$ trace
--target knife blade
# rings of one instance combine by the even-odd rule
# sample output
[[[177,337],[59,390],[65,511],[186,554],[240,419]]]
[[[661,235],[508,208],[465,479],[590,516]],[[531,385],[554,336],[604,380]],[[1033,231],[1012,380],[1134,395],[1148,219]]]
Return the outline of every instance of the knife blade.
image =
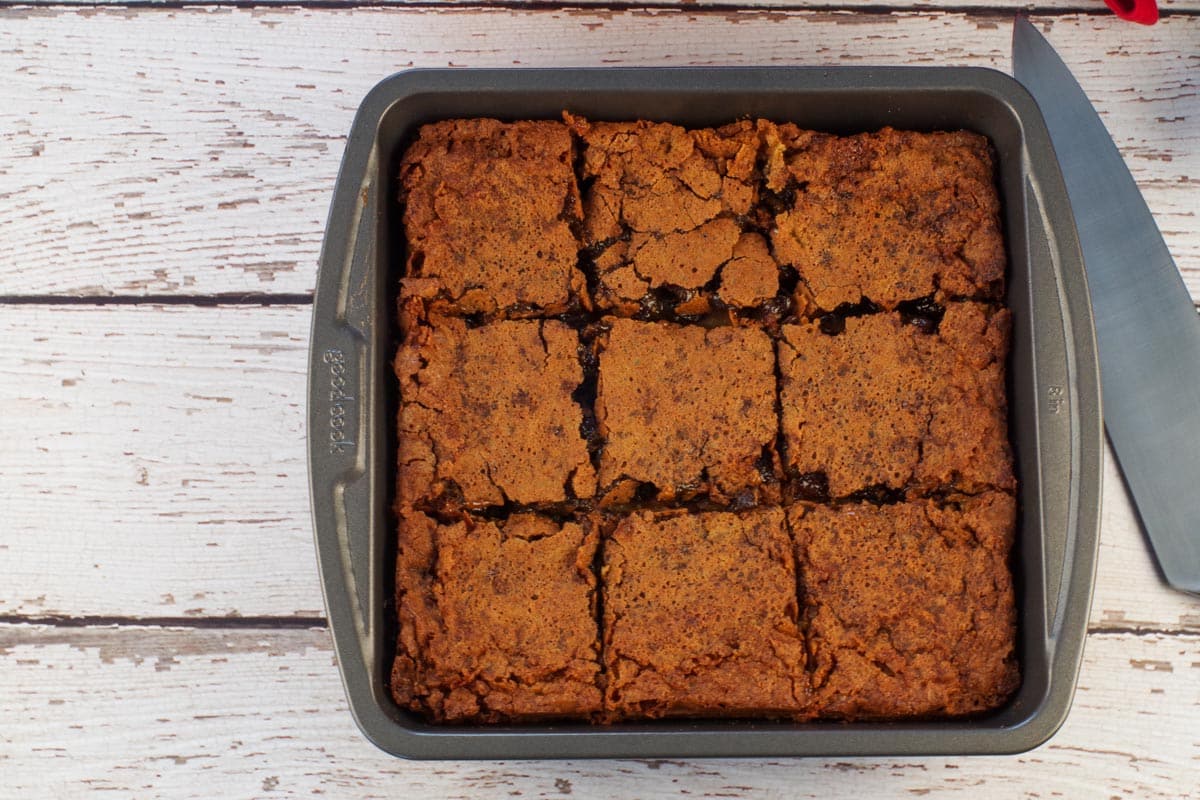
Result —
[[[1052,47],[1027,19],[1019,15],[1014,27],[1012,50],[1014,76],[1030,91],[1043,113],[1065,180],[1079,235],[1092,300],[1100,364],[1104,423],[1126,483],[1166,580],[1177,589],[1200,594],[1200,318],[1150,211],[1117,148],[1087,96]]]

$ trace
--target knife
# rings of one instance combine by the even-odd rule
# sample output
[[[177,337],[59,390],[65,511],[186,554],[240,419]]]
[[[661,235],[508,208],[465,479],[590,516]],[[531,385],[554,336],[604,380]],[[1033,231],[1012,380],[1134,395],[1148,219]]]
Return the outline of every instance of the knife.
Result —
[[[1085,93],[1050,45],[1025,17],[1017,16],[1012,47],[1014,76],[1030,91],[1043,113],[1065,180],[1083,252],[1093,308],[1101,372],[1104,424],[1133,500],[1167,582],[1181,590],[1200,594],[1200,317],[1149,210],[1119,152]]]

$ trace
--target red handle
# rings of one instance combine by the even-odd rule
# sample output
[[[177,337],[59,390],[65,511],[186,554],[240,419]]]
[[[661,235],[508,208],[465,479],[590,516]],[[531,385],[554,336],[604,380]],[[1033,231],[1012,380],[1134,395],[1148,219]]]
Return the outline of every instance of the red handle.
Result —
[[[1159,15],[1156,0],[1104,0],[1109,8],[1119,17],[1123,19],[1146,25],[1151,25],[1157,22]]]

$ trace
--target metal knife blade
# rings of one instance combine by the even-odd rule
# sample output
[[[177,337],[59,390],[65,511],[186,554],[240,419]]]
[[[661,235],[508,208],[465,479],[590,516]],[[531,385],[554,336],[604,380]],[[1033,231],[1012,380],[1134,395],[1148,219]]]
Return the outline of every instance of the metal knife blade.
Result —
[[[1057,53],[1029,21],[1019,15],[1014,28],[1012,55],[1015,78],[1030,91],[1042,111],[1063,172],[1082,247],[1094,313],[1101,372],[1103,412],[1107,432],[1137,509],[1167,582],[1182,590],[1200,594],[1200,317],[1151,214],[1119,152],[1090,101]]]

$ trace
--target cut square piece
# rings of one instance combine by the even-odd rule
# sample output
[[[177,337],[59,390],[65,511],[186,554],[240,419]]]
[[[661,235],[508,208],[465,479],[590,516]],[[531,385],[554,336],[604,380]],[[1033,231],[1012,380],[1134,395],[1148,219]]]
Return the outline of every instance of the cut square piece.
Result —
[[[420,317],[420,301],[410,301],[403,319],[404,339],[396,357],[395,369],[400,381],[398,503],[404,506],[477,508],[496,505],[552,503],[593,496],[595,475],[581,428],[584,414],[572,396],[583,381],[576,333],[558,321],[501,321],[475,328],[453,317]]]
[[[777,462],[773,448],[777,432],[772,341],[759,329],[748,327],[702,327],[607,318],[610,329],[599,337],[599,376],[596,409],[597,422],[604,444],[599,463],[600,486],[607,489],[621,480],[655,485],[662,500],[707,493],[714,498],[751,506],[777,488]]]
[[[924,133],[885,130],[840,138],[783,125],[768,133],[766,183],[778,202],[772,239],[777,260],[798,270],[809,304],[829,312],[843,304],[859,304],[864,298],[890,310],[902,302],[932,296],[939,301],[952,298],[1001,299],[1004,291],[1005,256],[999,218],[999,200],[988,139],[970,132]]]
[[[775,508],[739,514],[722,512],[694,514],[640,512],[621,519],[603,545],[603,648],[607,680],[605,708],[614,717],[658,717],[672,715],[786,716],[800,715],[808,700],[804,642],[797,625],[796,575],[783,511]]]
[[[794,475],[825,474],[830,495],[837,498],[876,488],[929,490],[951,488],[970,493],[992,488],[1015,490],[1007,431],[1005,369],[1010,327],[1010,313],[977,303],[950,303],[935,333],[927,333],[925,325],[907,324],[901,314],[879,314],[846,319],[843,332],[828,336],[817,323],[784,326],[778,347],[781,379],[781,405],[787,467]]]
[[[958,715],[994,709],[1006,701],[1020,684],[1015,654],[1015,601],[1008,562],[1015,522],[1015,501],[1010,495],[994,492],[941,506],[930,500],[889,505],[795,506],[788,512],[802,581],[810,663],[813,672],[814,710],[821,716],[849,719],[896,718],[920,715]]]
[[[581,206],[573,166],[573,142],[566,126],[556,122],[500,122],[490,119],[446,120],[421,127],[417,140],[406,150],[399,170],[407,247],[406,276],[402,283],[402,298],[416,296],[440,305],[442,311],[520,316],[534,313],[557,314],[568,308],[584,292],[584,276],[577,268],[579,245],[571,227],[581,220]]]
[[[559,523],[531,514],[516,514],[502,522],[467,519],[447,526],[417,512],[400,512],[397,600],[400,631],[390,685],[397,704],[435,720],[493,722],[504,719],[592,715],[600,710],[598,627],[596,617],[596,583],[592,566],[598,538],[576,522]]]
[[[595,297],[598,308],[624,315],[655,309],[669,301],[680,314],[704,313],[714,304],[740,307],[763,304],[778,294],[779,272],[764,238],[750,230],[748,219],[757,200],[757,163],[760,137],[754,124],[746,120],[717,129],[690,130],[666,123],[591,123],[574,117],[571,122],[584,143],[583,176],[585,183],[583,242],[590,250],[599,276]]]

